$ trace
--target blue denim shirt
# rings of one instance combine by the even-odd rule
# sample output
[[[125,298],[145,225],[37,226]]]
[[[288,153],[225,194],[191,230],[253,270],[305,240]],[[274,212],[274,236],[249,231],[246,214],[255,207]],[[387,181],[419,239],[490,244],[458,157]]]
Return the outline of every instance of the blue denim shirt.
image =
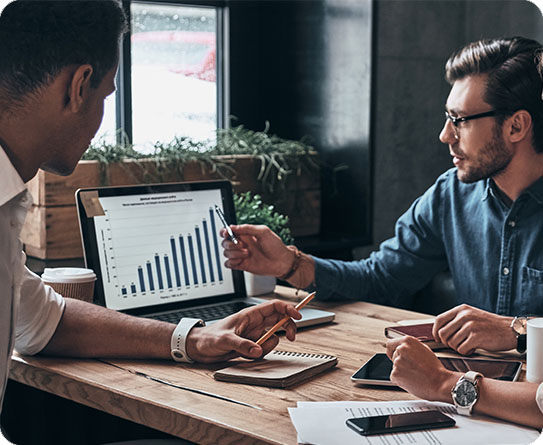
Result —
[[[439,177],[435,184],[410,207],[397,221],[394,237],[382,243],[379,250],[362,261],[348,262],[315,258],[315,280],[319,299],[344,299],[361,300],[407,308],[412,305],[412,295],[423,287],[439,272],[450,269],[456,291],[454,305],[464,303],[503,315],[543,314],[543,177],[533,184],[508,208],[500,198],[494,182],[488,178],[468,185],[459,181],[454,168]]]

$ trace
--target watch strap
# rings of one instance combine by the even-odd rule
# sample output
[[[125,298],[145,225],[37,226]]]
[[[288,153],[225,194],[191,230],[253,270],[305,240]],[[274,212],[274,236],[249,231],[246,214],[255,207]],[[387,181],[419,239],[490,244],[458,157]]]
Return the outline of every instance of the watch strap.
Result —
[[[527,344],[527,335],[525,334],[520,334],[518,335],[517,336],[517,349],[516,347],[517,352],[521,353],[522,354],[526,352]]]
[[[206,326],[202,319],[186,318],[182,318],[179,322],[174,331],[171,338],[171,356],[174,361],[188,363],[194,363],[194,360],[190,358],[186,351],[186,340],[191,330],[197,326]]]

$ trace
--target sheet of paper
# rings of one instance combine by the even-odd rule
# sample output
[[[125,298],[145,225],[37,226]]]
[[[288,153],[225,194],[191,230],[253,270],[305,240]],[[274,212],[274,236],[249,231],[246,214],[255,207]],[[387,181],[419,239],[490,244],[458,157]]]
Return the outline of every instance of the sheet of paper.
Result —
[[[298,434],[298,442],[319,445],[357,445],[361,444],[374,445],[415,445],[419,444],[430,445],[481,445],[530,444],[539,437],[539,432],[533,429],[526,428],[482,416],[467,417],[456,414],[456,408],[449,404],[423,401],[361,402],[352,401],[350,402],[298,402],[297,408],[289,408],[289,414]],[[345,422],[348,418],[413,412],[430,409],[437,409],[454,418],[457,426],[450,428],[371,436],[361,436],[346,426]]]

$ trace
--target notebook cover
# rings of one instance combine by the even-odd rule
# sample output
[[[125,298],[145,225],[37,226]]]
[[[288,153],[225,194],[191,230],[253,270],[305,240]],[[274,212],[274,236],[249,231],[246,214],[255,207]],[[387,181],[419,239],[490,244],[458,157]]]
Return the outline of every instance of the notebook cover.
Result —
[[[246,384],[273,387],[285,388],[299,383],[336,365],[338,360],[337,357],[329,355],[281,351],[273,351],[262,360],[246,361],[239,363],[215,372],[213,377],[217,380]]]
[[[409,325],[405,326],[401,325],[386,327],[385,330],[385,336],[388,338],[395,338],[407,335],[415,337],[426,344],[432,349],[445,348],[443,344],[436,342],[432,334],[433,323],[423,323],[425,324]]]

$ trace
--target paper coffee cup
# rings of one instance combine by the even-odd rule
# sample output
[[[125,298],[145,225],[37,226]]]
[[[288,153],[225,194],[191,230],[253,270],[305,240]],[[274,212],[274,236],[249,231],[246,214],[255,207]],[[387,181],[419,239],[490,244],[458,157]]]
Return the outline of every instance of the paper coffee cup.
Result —
[[[526,379],[530,382],[543,382],[543,318],[535,318],[527,321],[527,334]]]
[[[58,293],[67,298],[72,298],[82,300],[88,302],[93,302],[94,288],[96,279],[96,275],[91,269],[79,268],[45,268],[42,277],[43,282],[52,287]]]

